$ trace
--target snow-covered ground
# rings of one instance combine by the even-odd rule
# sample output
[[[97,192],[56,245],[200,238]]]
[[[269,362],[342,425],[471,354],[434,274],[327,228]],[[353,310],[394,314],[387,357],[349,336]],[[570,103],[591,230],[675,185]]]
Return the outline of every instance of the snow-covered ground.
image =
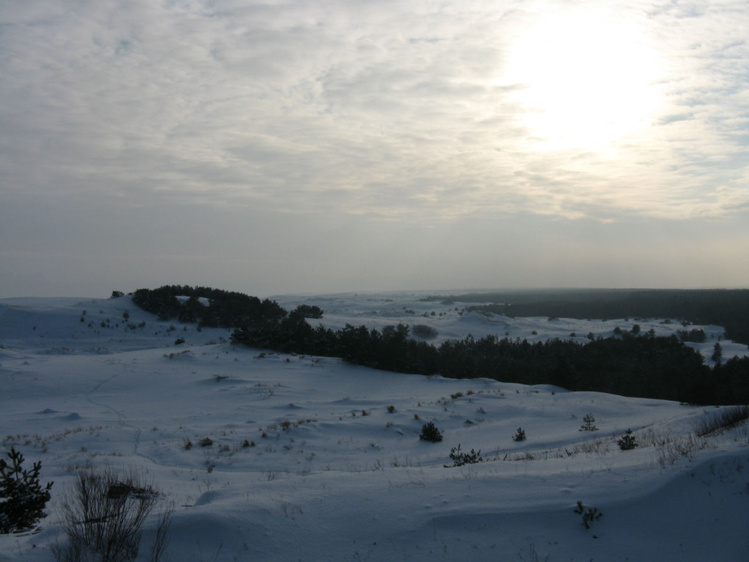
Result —
[[[230,331],[160,322],[123,297],[115,299],[0,299],[0,452],[16,447],[28,463],[42,461],[42,480],[56,482],[40,532],[0,536],[0,561],[53,561],[52,546],[64,543],[59,508],[78,471],[88,467],[136,469],[163,493],[158,511],[171,502],[176,506],[166,561],[540,560],[725,561],[749,560],[749,427],[743,426],[704,438],[694,438],[695,426],[719,409],[594,393],[570,393],[559,388],[396,374],[348,365],[336,359],[281,354],[229,345]],[[323,325],[335,328],[348,324],[378,327],[399,322],[432,326],[440,333],[433,341],[490,334],[534,340],[552,337],[585,339],[589,333],[605,336],[639,323],[642,332],[671,333],[685,327],[662,319],[603,321],[505,317],[463,312],[463,305],[420,302],[418,294],[359,295],[276,298],[287,309],[304,302],[324,309]],[[460,445],[462,451],[480,450],[484,462],[449,468],[451,449]],[[432,421],[443,432],[443,442],[431,443],[418,439],[423,423]],[[604,514],[587,529],[574,509],[578,501]],[[709,340],[699,347],[707,357],[724,329],[704,325]],[[142,560],[146,560],[158,514],[154,511],[142,540]],[[616,443],[630,427],[641,446],[623,452]],[[722,340],[724,359],[747,352],[746,346]],[[593,414],[598,431],[581,431],[585,414]],[[511,438],[522,427],[528,438],[520,443]]]

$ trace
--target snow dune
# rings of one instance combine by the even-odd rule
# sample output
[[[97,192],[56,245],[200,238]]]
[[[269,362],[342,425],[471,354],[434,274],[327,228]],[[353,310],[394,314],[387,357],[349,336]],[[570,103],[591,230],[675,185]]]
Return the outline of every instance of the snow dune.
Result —
[[[0,435],[3,452],[14,446],[29,462],[42,461],[42,481],[55,480],[48,512],[39,532],[0,536],[0,561],[52,561],[52,547],[65,541],[58,522],[61,502],[77,471],[88,466],[133,468],[146,475],[176,509],[165,559],[174,561],[519,560],[656,560],[661,561],[748,560],[749,482],[749,430],[746,425],[703,438],[694,437],[695,426],[717,409],[595,393],[571,393],[559,388],[395,374],[348,365],[337,359],[281,354],[229,345],[229,331],[162,322],[134,307],[127,296],[115,299],[7,299],[0,302]],[[430,325],[440,332],[434,341],[490,334],[534,340],[549,337],[584,338],[589,333],[605,335],[636,322],[530,319],[462,313],[461,306],[421,302],[415,294],[278,297],[285,309],[303,302],[326,310],[321,323],[332,328],[363,324],[376,328],[399,322]],[[479,450],[484,462],[449,468],[451,449],[460,445],[462,451]],[[574,509],[578,501],[604,514],[587,529]],[[431,443],[418,439],[422,424],[431,421],[443,432],[443,442]],[[643,331],[672,332],[682,327],[658,319],[637,321]],[[641,446],[623,452],[616,443],[630,427]],[[155,512],[144,535],[141,560],[145,560],[157,521]],[[705,326],[707,356],[723,329]],[[593,414],[597,431],[580,431],[585,414]],[[723,341],[724,358],[747,348]],[[528,438],[518,443],[511,438],[521,426]]]

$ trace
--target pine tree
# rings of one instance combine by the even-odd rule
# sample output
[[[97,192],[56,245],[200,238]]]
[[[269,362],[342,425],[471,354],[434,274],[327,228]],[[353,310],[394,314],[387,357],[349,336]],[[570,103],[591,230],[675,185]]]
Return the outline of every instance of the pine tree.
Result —
[[[0,458],[0,533],[7,533],[23,531],[33,528],[40,519],[46,516],[43,510],[50,497],[51,482],[42,487],[39,481],[39,474],[41,467],[41,462],[34,463],[30,472],[21,467],[24,461],[23,455],[12,447],[7,455],[10,462]]]
[[[595,425],[595,418],[590,412],[583,417],[584,424],[581,426],[580,431],[595,431],[599,429]]]
[[[632,450],[638,447],[639,445],[636,438],[632,433],[632,429],[628,429],[625,434],[622,438],[618,440],[618,444],[621,450],[625,451],[628,450]]]
[[[438,428],[434,424],[433,422],[428,422],[422,426],[422,430],[420,435],[420,439],[431,442],[438,442],[442,441],[443,437]]]

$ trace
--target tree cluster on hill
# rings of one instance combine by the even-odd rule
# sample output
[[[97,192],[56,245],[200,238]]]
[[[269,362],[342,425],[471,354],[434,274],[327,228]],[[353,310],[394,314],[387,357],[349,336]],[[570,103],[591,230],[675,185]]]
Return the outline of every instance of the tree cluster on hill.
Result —
[[[599,289],[593,290],[576,289],[552,291],[514,291],[433,297],[428,297],[424,300],[436,300],[448,303],[460,302],[471,303],[494,303],[471,307],[513,317],[536,316],[609,319],[614,318],[667,318],[682,319],[699,324],[716,324],[725,328],[727,337],[738,342],[749,344],[749,289],[726,290],[713,289],[707,290],[615,290]]]
[[[275,302],[241,294],[199,287],[167,286],[154,290],[140,289],[134,293],[133,300],[138,306],[163,318],[214,326],[234,327],[231,343],[291,353],[342,358],[350,363],[395,372],[429,375],[436,374],[453,378],[490,378],[500,381],[527,384],[551,384],[575,391],[596,391],[622,395],[673,400],[697,404],[749,404],[749,358],[736,358],[708,367],[699,352],[689,347],[677,336],[657,337],[652,333],[623,332],[610,338],[593,338],[584,344],[558,339],[533,343],[494,336],[446,341],[437,346],[412,337],[409,326],[402,324],[387,326],[380,330],[348,325],[337,331],[321,326],[313,328],[305,318],[322,318],[323,310],[303,304],[289,312]],[[202,297],[210,300],[209,307],[199,303]]]
[[[599,338],[584,344],[558,339],[533,343],[523,340],[500,339],[495,336],[446,341],[437,347],[411,338],[407,325],[387,326],[381,331],[348,325],[342,330],[335,331],[322,327],[312,328],[303,318],[291,316],[280,321],[263,326],[239,328],[232,335],[232,343],[294,353],[338,357],[355,364],[397,372],[428,375],[435,374],[453,378],[491,378],[499,381],[529,384],[551,384],[575,391],[596,391],[622,395],[673,400],[697,404],[732,404],[749,402],[749,358],[734,358],[711,369],[705,364],[701,355],[674,336],[665,337],[625,334],[621,337]]]
[[[231,328],[242,325],[257,325],[285,317],[288,312],[274,301],[266,299],[261,301],[258,297],[250,296],[240,293],[204,287],[171,285],[153,289],[139,289],[134,292],[132,298],[134,303],[145,311],[155,314],[162,320],[174,319],[187,323],[197,323],[203,326]],[[210,302],[206,307],[199,299],[206,299]]]
[[[677,334],[681,340],[687,342],[702,343],[706,341],[707,337],[703,329],[692,329],[688,331],[686,330],[681,330],[677,332]]]

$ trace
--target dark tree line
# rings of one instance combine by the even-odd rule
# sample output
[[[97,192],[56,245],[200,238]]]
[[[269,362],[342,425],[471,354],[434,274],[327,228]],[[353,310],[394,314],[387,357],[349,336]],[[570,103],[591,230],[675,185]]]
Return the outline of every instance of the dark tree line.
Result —
[[[259,325],[285,317],[288,312],[274,301],[266,299],[262,301],[258,298],[240,293],[204,287],[170,285],[154,289],[139,289],[134,292],[132,298],[134,303],[145,311],[155,314],[162,320],[174,319],[186,323],[196,323],[203,326],[232,328],[243,325]],[[210,306],[202,305],[199,299],[208,299]],[[188,297],[181,301],[178,297]]]
[[[496,303],[477,308],[513,317],[538,316],[609,319],[614,318],[670,318],[681,319],[698,324],[715,324],[724,327],[728,338],[749,345],[749,290],[744,289],[728,290],[713,289],[705,290],[609,290],[605,289],[591,290],[575,290],[552,291],[516,291],[459,295],[448,297],[429,297],[424,300],[436,300],[445,302],[484,303]]]
[[[551,384],[575,391],[595,391],[630,396],[673,400],[696,404],[726,404],[749,403],[749,358],[733,359],[712,369],[706,366],[700,353],[687,346],[677,336],[665,337],[625,334],[621,337],[599,338],[585,344],[557,339],[538,343],[491,336],[446,341],[437,347],[411,338],[407,325],[387,326],[381,331],[348,325],[342,330],[334,331],[320,326],[314,329],[300,316],[292,314],[280,321],[263,326],[247,327],[234,330],[232,343],[302,354],[339,357],[354,364],[397,372],[428,375],[437,374],[452,378],[491,378],[499,381],[529,384]]]
[[[133,301],[142,308],[163,318],[211,326],[234,327],[232,343],[290,353],[343,358],[350,363],[396,372],[428,375],[437,374],[452,378],[490,378],[500,381],[527,384],[551,384],[575,391],[596,391],[629,396],[673,400],[696,404],[749,404],[749,358],[733,358],[712,368],[705,365],[702,356],[676,336],[664,337],[626,332],[614,337],[593,339],[585,344],[558,339],[533,343],[494,336],[446,341],[437,346],[412,338],[408,325],[387,326],[381,330],[349,325],[340,330],[311,326],[305,318],[321,318],[324,311],[304,304],[289,312],[275,302],[237,293],[199,287],[167,286],[154,290],[140,289],[133,294]],[[199,298],[210,299],[210,306],[201,305]]]

